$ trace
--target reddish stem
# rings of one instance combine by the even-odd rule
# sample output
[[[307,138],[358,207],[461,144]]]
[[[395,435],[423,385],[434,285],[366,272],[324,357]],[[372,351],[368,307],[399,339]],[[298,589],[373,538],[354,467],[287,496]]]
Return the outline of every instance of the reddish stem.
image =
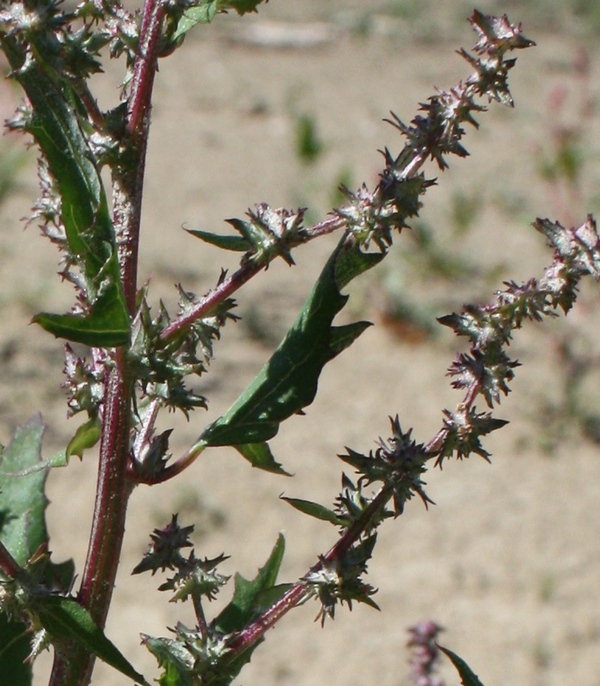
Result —
[[[4,573],[9,579],[15,579],[20,575],[22,571],[19,565],[4,545],[0,541],[0,571]]]
[[[161,332],[161,339],[165,342],[197,320],[218,304],[229,297],[266,266],[263,264],[256,264],[248,262],[241,267],[231,276],[222,281],[217,287],[213,289],[189,312],[175,320]]]
[[[173,321],[161,334],[161,340],[166,341],[203,316],[218,304],[232,295],[251,279],[268,266],[263,263],[246,262],[233,274],[208,293],[196,306],[184,315]],[[331,233],[345,227],[347,223],[346,220],[336,215],[305,230],[292,247],[296,247],[305,243],[314,238]]]
[[[303,602],[311,596],[312,590],[303,579],[293,585],[276,603],[269,608],[247,627],[238,633],[229,644],[230,652],[227,657],[232,660],[253,645],[289,611]],[[349,528],[344,533],[320,561],[311,568],[308,575],[315,574],[322,570],[324,564],[342,558],[366,530],[373,519],[386,504],[392,495],[392,488],[384,485],[364,511],[359,519]]]
[[[180,474],[191,465],[204,450],[204,446],[199,447],[195,445],[187,451],[179,458],[174,462],[159,472],[150,476],[140,477],[136,475],[134,469],[130,470],[133,478],[135,478],[137,483],[142,483],[148,485],[154,485],[165,482]]]
[[[105,388],[96,498],[87,558],[78,599],[100,628],[104,627],[115,583],[124,533],[127,504],[134,482],[127,478],[130,455],[130,434],[132,381],[128,364],[127,347],[122,347],[115,352],[115,365],[109,370]],[[131,92],[128,100],[127,127],[129,133],[127,167],[113,170],[113,219],[119,253],[120,272],[129,313],[134,313],[137,284],[137,263],[145,158],[150,118],[151,99],[164,9],[161,0],[145,0],[138,56],[134,65]],[[90,683],[95,657],[79,645],[69,644],[62,651],[57,651],[49,686],[84,686]]]

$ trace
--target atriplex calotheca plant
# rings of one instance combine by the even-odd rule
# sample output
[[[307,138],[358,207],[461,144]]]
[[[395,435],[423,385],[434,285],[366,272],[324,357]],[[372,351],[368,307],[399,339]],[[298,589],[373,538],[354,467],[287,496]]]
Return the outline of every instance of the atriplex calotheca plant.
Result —
[[[513,106],[506,77],[516,61],[507,54],[534,44],[505,18],[487,17],[475,11],[470,21],[479,38],[472,52],[460,51],[473,73],[451,89],[430,97],[409,125],[393,115],[390,121],[406,141],[398,154],[384,150],[384,167],[375,189],[345,190],[346,203],[317,225],[304,226],[302,210],[273,209],[262,202],[243,219],[228,220],[236,233],[228,236],[192,231],[203,242],[242,253],[238,271],[216,275],[216,285],[201,298],[180,288],[179,312],[172,316],[161,303],[153,315],[147,286],[138,287],[138,240],[152,91],[158,60],[180,48],[188,31],[231,9],[241,15],[256,10],[260,0],[146,0],[141,12],[131,13],[117,2],[89,0],[71,10],[52,0],[0,3],[0,40],[14,80],[22,87],[26,98],[7,127],[27,133],[38,147],[41,195],[30,218],[62,252],[62,275],[76,287],[76,302],[69,314],[39,313],[33,320],[65,343],[69,413],[85,417],[64,451],[45,462],[41,458],[42,423],[37,419],[20,428],[1,456],[0,531],[0,675],[11,686],[32,683],[31,661],[50,644],[56,655],[49,684],[64,686],[89,684],[96,656],[139,684],[148,684],[103,633],[122,546],[128,497],[137,484],[159,484],[180,474],[211,446],[231,446],[255,467],[285,474],[268,447],[283,421],[312,404],[321,370],[369,326],[365,321],[335,327],[332,323],[349,298],[341,292],[350,281],[380,263],[421,205],[421,197],[434,182],[423,174],[429,158],[443,171],[449,155],[466,156],[463,128],[492,101]],[[276,582],[285,544],[281,536],[266,563],[251,582],[237,575],[232,599],[218,615],[208,619],[204,608],[229,580],[218,569],[225,556],[208,559],[185,553],[192,527],[180,525],[177,518],[151,534],[151,547],[134,572],[173,572],[160,588],[193,603],[197,621],[193,629],[178,623],[169,639],[143,636],[143,643],[157,657],[162,686],[225,685],[235,678],[269,628],[294,607],[314,597],[321,623],[334,616],[337,606],[359,602],[374,606],[374,588],[363,580],[381,523],[400,514],[415,494],[427,505],[423,473],[451,457],[489,456],[480,439],[506,423],[474,405],[480,395],[490,409],[506,394],[517,364],[506,352],[514,328],[572,307],[580,278],[588,273],[600,279],[599,239],[591,216],[580,228],[567,228],[541,218],[534,225],[554,247],[554,259],[541,278],[519,285],[510,281],[488,306],[470,306],[439,321],[470,341],[470,352],[458,355],[449,370],[453,386],[465,394],[454,411],[444,410],[441,428],[429,442],[417,442],[395,417],[391,422],[391,437],[367,455],[348,449],[340,457],[356,474],[342,476],[342,489],[331,508],[306,500],[286,498],[294,508],[339,528],[337,542],[295,583]],[[185,384],[187,377],[205,375],[223,325],[235,318],[233,294],[279,256],[293,266],[293,251],[305,243],[336,230],[342,235],[294,324],[255,380],[224,415],[202,430],[196,442],[177,458],[169,453],[169,432],[156,433],[159,412],[178,408],[187,416],[207,402]],[[97,495],[87,558],[75,589],[75,564],[49,560],[44,488],[47,471],[99,444]],[[106,55],[125,60],[122,100],[111,111],[101,112],[87,83]],[[478,683],[462,660],[446,650],[467,683]],[[112,196],[109,204],[100,173],[104,167],[111,172]],[[78,357],[70,343],[90,347],[88,358]]]

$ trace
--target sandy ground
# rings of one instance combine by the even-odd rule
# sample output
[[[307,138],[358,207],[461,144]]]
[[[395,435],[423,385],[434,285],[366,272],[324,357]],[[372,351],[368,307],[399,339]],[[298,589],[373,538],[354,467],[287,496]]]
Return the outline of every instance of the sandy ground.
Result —
[[[545,402],[561,402],[561,368],[549,332],[593,343],[594,326],[579,307],[569,326],[531,327],[517,335],[512,353],[523,362],[510,396],[496,414],[512,423],[485,443],[494,456],[492,466],[477,458],[429,474],[427,492],[437,505],[429,510],[413,501],[399,520],[384,527],[370,569],[381,613],[362,607],[340,613],[322,630],[312,622],[319,608],[310,602],[281,621],[237,681],[245,685],[397,686],[408,683],[406,628],[429,617],[447,628],[442,641],[469,662],[487,686],[598,685],[600,520],[595,514],[600,493],[598,447],[574,433],[549,456],[540,449],[553,425],[538,420]],[[411,25],[389,12],[392,3],[337,0],[328,3],[272,1],[258,17],[239,23],[234,17],[219,20],[214,30],[198,31],[176,55],[162,63],[157,82],[145,196],[141,279],[151,278],[152,298],[173,302],[176,281],[202,294],[217,281],[220,256],[181,231],[181,226],[220,230],[226,217],[240,216],[257,201],[288,207],[310,204],[318,218],[327,210],[336,180],[344,173],[356,187],[362,180],[374,185],[381,162],[377,148],[397,150],[401,140],[383,120],[391,108],[407,120],[435,86],[448,87],[470,72],[453,50],[473,43],[463,4],[424,0],[432,12]],[[459,401],[444,375],[458,345],[448,333],[420,345],[398,336],[393,327],[375,326],[323,373],[319,397],[305,415],[287,422],[272,446],[276,456],[295,477],[289,480],[252,470],[231,450],[209,452],[179,481],[152,489],[140,487],[132,496],[125,549],[107,633],[144,674],[155,675],[153,658],[139,645],[139,633],[168,636],[166,626],[194,621],[188,608],[171,604],[155,590],[160,579],[129,576],[145,549],[149,533],[179,510],[183,524],[195,523],[197,551],[201,556],[231,555],[225,569],[250,577],[264,561],[281,530],[288,543],[282,579],[296,580],[337,537],[332,527],[301,516],[277,498],[280,493],[331,503],[338,492],[342,464],[334,457],[347,445],[366,452],[388,431],[388,415],[396,414],[425,443],[441,425],[441,410]],[[504,264],[492,281],[450,284],[416,277],[399,258],[411,239],[402,236],[381,275],[357,289],[350,311],[379,322],[385,289],[402,288],[437,316],[458,308],[464,298],[487,298],[505,277],[520,280],[539,275],[551,256],[528,224],[535,218],[567,210],[538,178],[534,154],[557,122],[548,97],[564,86],[575,101],[586,86],[571,68],[581,48],[589,47],[591,87],[598,87],[599,54],[574,29],[561,38],[550,22],[529,32],[540,46],[520,56],[512,80],[516,111],[493,107],[466,141],[472,157],[456,161],[427,197],[424,216],[442,245],[465,252],[482,269]],[[56,253],[31,229],[23,233],[19,223],[36,191],[33,171],[20,176],[18,192],[2,206],[0,281],[2,288],[0,426],[3,443],[15,427],[40,409],[47,423],[46,453],[64,445],[73,433],[61,398],[61,345],[26,323],[35,311],[67,309],[72,293],[56,279]],[[226,328],[204,390],[211,401],[208,413],[199,413],[188,423],[166,416],[163,426],[176,426],[172,447],[175,457],[239,395],[295,315],[336,238],[300,249],[295,269],[275,264],[239,297],[239,312],[247,321]],[[56,560],[72,557],[82,569],[93,500],[95,464],[92,456],[50,476],[49,526]],[[308,34],[324,37],[322,45],[290,48],[249,45],[243,27],[283,22],[284,36],[295,36],[300,22],[314,22]],[[452,237],[449,206],[458,192],[482,197],[483,207],[472,230],[458,244]],[[295,122],[300,115],[311,116],[326,147],[314,165],[302,165],[294,151]],[[115,102],[117,76],[111,72],[97,82],[104,108]],[[595,200],[587,190],[597,179],[592,168],[584,181],[587,204],[567,209],[582,221]],[[93,684],[118,686],[127,680],[99,665]],[[588,120],[590,150],[598,147],[598,121]],[[35,684],[44,684],[49,660],[40,659]],[[520,3],[500,3],[518,21]],[[459,681],[449,666],[442,667],[449,685]],[[598,296],[585,290],[587,307],[598,303]]]

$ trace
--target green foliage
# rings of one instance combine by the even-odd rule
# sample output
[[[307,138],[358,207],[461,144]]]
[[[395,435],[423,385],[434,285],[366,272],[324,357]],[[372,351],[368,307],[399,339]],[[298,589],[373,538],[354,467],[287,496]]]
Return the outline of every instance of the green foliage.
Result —
[[[267,561],[253,580],[247,580],[236,573],[233,598],[209,625],[191,630],[179,623],[175,629],[176,639],[143,637],[143,643],[156,658],[163,671],[158,681],[163,686],[228,686],[249,661],[258,642],[240,654],[230,655],[228,639],[248,627],[264,611],[266,597],[271,604],[281,597],[287,587],[277,587],[276,583],[285,549],[284,537],[280,535]]]
[[[259,444],[272,438],[277,434],[281,422],[302,410],[312,402],[317,391],[318,378],[325,364],[333,359],[346,348],[370,325],[365,321],[337,327],[332,326],[333,320],[347,302],[348,297],[340,292],[351,280],[380,262],[383,255],[375,253],[369,254],[352,245],[344,237],[324,268],[296,321],[275,353],[250,385],[226,413],[201,434],[198,443],[205,446]],[[253,454],[246,450],[244,456],[251,460]],[[261,466],[260,461],[253,461],[254,466]]]
[[[44,428],[40,417],[35,417],[27,424],[16,431],[12,441],[0,456],[0,543],[5,547],[20,566],[31,569],[32,578],[28,583],[40,583],[51,588],[62,578],[61,588],[69,587],[73,574],[73,563],[66,563],[61,566],[50,564],[46,556],[39,554],[48,546],[48,533],[46,529],[46,509],[48,501],[44,492],[48,469],[37,469],[42,465],[41,444]],[[18,602],[5,608],[0,601],[0,609],[6,610],[0,616],[0,673],[16,686],[30,684],[32,678],[31,663],[24,660],[30,653],[29,622],[21,618],[24,607]],[[0,574],[0,588],[4,581]]]
[[[280,534],[265,565],[259,569],[257,576],[252,580],[247,580],[237,573],[235,580],[235,592],[231,601],[216,618],[216,627],[220,632],[227,634],[244,629],[259,613],[261,595],[273,589],[276,583],[285,550],[285,538]]]
[[[61,591],[70,586],[74,571],[72,563],[50,564],[47,555],[42,553],[48,544],[45,515],[48,502],[44,492],[49,465],[41,460],[41,441],[44,428],[40,418],[36,417],[17,430],[11,444],[3,451],[0,461],[0,541],[26,571],[17,584],[22,586],[19,603],[13,607],[13,613],[25,610],[35,626],[47,631],[43,642],[61,645],[64,641],[77,641],[101,659],[138,683],[148,686],[146,681],[130,665],[92,620],[88,612],[72,599],[49,594],[48,591]],[[30,653],[29,622],[11,621],[3,614],[0,618],[0,635],[3,648],[0,652],[0,664],[4,677],[10,675],[10,684],[31,684],[31,664],[15,658],[20,653],[24,659]]]
[[[25,565],[39,548],[48,541],[45,519],[45,513],[48,502],[44,490],[47,472],[36,472],[17,477],[13,475],[29,468],[33,468],[41,462],[41,440],[44,428],[40,418],[36,417],[27,424],[17,430],[13,439],[9,445],[2,453],[0,460],[0,508],[1,518],[0,539],[15,559],[21,565]]]
[[[483,685],[464,660],[448,649],[438,645],[438,648],[447,655],[457,670],[461,678],[461,683],[465,686],[483,686]]]
[[[87,611],[77,602],[73,599],[56,596],[37,597],[31,609],[36,615],[42,627],[47,631],[51,641],[60,645],[66,642],[75,642],[83,647],[136,683],[145,686],[149,686],[148,682],[131,665],[122,654],[97,626]]]
[[[177,19],[175,23],[175,28],[172,34],[172,39],[176,45],[181,40],[188,31],[197,25],[209,23],[213,20],[216,14],[220,12],[226,12],[230,9],[235,11],[241,16],[247,13],[256,12],[258,5],[269,0],[200,0],[191,6],[186,8]]]
[[[296,142],[295,148],[298,159],[305,164],[312,164],[320,157],[324,149],[324,145],[318,133],[315,118],[307,114],[303,114],[297,117],[295,134]]]
[[[8,447],[4,449],[0,458],[0,543],[4,545],[18,564],[24,566],[49,543],[44,514],[48,503],[44,492],[47,472],[36,469],[41,462],[41,441],[44,428],[40,418],[36,416],[26,425],[18,429]],[[20,619],[19,607],[13,607],[12,617],[4,612],[0,616],[0,674],[16,686],[30,684],[32,677],[31,663],[24,661],[30,652],[30,640],[28,634],[28,623]],[[36,471],[15,476],[28,469]],[[50,567],[48,578],[52,577],[54,572]],[[0,591],[4,579],[0,576]]]
[[[42,313],[33,319],[54,335],[93,346],[114,346],[126,343],[129,337],[129,319],[122,291],[114,232],[99,171],[94,163],[89,144],[82,130],[80,112],[84,107],[66,76],[43,69],[44,57],[51,62],[47,54],[52,48],[41,42],[35,43],[35,49],[39,51],[41,63],[25,65],[26,53],[16,42],[5,38],[4,47],[16,77],[26,93],[33,111],[23,124],[24,129],[34,137],[46,160],[61,200],[60,218],[71,258],[81,271],[83,279],[83,295],[88,311],[83,314],[58,315]]]
[[[208,447],[233,446],[252,466],[285,475],[268,444],[289,417],[302,413],[315,399],[322,370],[371,325],[365,321],[333,325],[350,298],[343,289],[385,259],[395,239],[419,213],[423,196],[435,182],[423,173],[429,159],[443,172],[452,158],[468,156],[462,138],[491,101],[513,106],[507,75],[516,63],[511,52],[534,44],[506,19],[474,12],[470,20],[478,39],[472,52],[459,51],[473,72],[451,89],[434,93],[408,124],[393,113],[389,121],[404,141],[399,153],[383,150],[384,165],[375,188],[341,189],[340,206],[315,226],[304,226],[305,213],[258,204],[242,219],[227,219],[236,234],[227,237],[196,229],[189,232],[211,246],[241,253],[239,268],[230,276],[222,270],[214,287],[201,297],[179,286],[179,311],[172,317],[162,302],[153,316],[148,285],[137,288],[137,255],[144,166],[154,78],[159,60],[181,46],[188,31],[230,10],[240,15],[255,11],[262,0],[147,0],[139,13],[110,2],[81,3],[72,11],[51,0],[39,3],[0,3],[0,42],[28,102],[11,124],[32,135],[41,155],[39,171],[42,194],[32,220],[41,220],[45,234],[63,250],[63,275],[77,287],[77,305],[66,315],[39,313],[33,320],[55,335],[91,347],[88,360],[67,345],[65,369],[69,412],[88,415],[65,448],[47,461],[41,459],[42,423],[38,418],[20,430],[2,456],[0,480],[0,533],[1,607],[9,622],[0,626],[0,640],[24,653],[23,631],[31,632],[33,658],[50,642],[56,649],[53,684],[60,674],[65,686],[87,685],[95,656],[143,686],[148,684],[103,632],[119,562],[129,495],[138,483],[155,484],[180,474]],[[582,225],[573,229],[539,218],[534,226],[555,246],[554,261],[539,280],[507,284],[490,305],[472,305],[439,320],[469,342],[469,350],[458,355],[447,372],[464,396],[454,411],[444,409],[440,429],[427,444],[413,439],[412,429],[402,431],[399,416],[391,420],[391,437],[366,454],[348,447],[339,457],[357,476],[342,475],[342,488],[331,509],[307,499],[284,497],[297,511],[339,527],[338,541],[293,583],[276,583],[284,554],[284,536],[279,537],[267,561],[252,581],[236,573],[232,600],[210,621],[204,610],[230,578],[219,571],[226,555],[198,558],[190,541],[193,526],[180,527],[177,516],[151,534],[150,549],[132,572],[173,572],[158,589],[171,592],[173,601],[190,601],[195,615],[194,627],[177,623],[170,638],[143,637],[144,644],[159,662],[161,686],[229,686],[249,659],[267,631],[291,609],[315,597],[322,625],[340,606],[362,603],[376,609],[375,588],[363,580],[377,541],[377,528],[385,521],[400,516],[414,495],[429,507],[423,474],[449,457],[489,456],[480,439],[507,423],[474,405],[480,399],[492,410],[508,392],[518,364],[506,351],[516,328],[572,308],[582,276],[600,277],[600,240],[592,217]],[[335,231],[343,233],[291,328],[260,372],[228,410],[200,433],[196,442],[177,459],[169,453],[170,429],[156,432],[161,411],[179,409],[188,417],[194,409],[206,407],[206,398],[188,385],[188,379],[206,374],[224,323],[235,318],[233,294],[279,257],[293,267],[293,251],[304,243]],[[72,595],[73,567],[49,564],[44,484],[48,466],[61,466],[100,443],[97,492],[90,546],[79,593]],[[88,88],[89,76],[102,70],[102,54],[127,58],[121,104],[103,113]],[[311,165],[324,150],[313,116],[298,118],[296,152],[301,161]],[[414,234],[430,267],[453,276],[466,270],[450,261],[427,231],[416,225]],[[478,209],[477,198],[456,197],[454,219],[457,231],[465,231]],[[482,686],[463,660],[444,648],[467,686]],[[561,173],[574,182],[579,174],[573,154],[560,160]],[[4,671],[18,685],[32,682],[28,665]],[[100,177],[103,166],[113,175],[113,197],[108,200]],[[415,2],[405,12],[418,12]]]

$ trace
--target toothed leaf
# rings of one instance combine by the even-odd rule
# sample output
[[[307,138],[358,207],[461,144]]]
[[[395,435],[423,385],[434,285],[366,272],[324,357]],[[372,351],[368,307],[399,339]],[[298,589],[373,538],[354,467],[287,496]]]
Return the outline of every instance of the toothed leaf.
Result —
[[[332,326],[333,320],[346,304],[348,297],[340,292],[352,279],[376,265],[384,256],[378,253],[364,253],[355,246],[349,246],[342,241],[329,259],[297,319],[269,361],[229,410],[205,430],[197,443],[209,446],[261,443],[277,435],[280,423],[312,403],[316,394],[319,377],[324,366],[352,343],[370,324],[366,322],[359,322],[339,327]]]

